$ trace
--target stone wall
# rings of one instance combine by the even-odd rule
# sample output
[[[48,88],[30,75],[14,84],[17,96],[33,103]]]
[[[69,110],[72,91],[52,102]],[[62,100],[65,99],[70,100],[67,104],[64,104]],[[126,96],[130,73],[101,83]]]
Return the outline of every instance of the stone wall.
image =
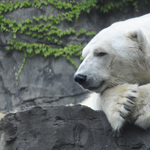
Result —
[[[97,112],[87,107],[79,106],[68,107],[62,106],[49,106],[47,107],[35,107],[29,110],[18,112],[14,114],[8,114],[0,123],[0,149],[3,150],[150,150],[150,141],[149,143],[150,135],[150,131],[145,131],[132,125],[126,125],[120,133],[121,134],[115,134],[112,130],[103,112]]]

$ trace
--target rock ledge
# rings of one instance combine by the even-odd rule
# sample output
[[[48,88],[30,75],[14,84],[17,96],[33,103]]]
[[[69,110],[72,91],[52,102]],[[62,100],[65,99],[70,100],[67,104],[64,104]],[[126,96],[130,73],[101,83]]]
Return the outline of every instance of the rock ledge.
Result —
[[[71,106],[67,107],[63,106],[34,107],[28,110],[22,111],[15,113],[11,113],[7,115],[1,120],[0,125],[0,144],[1,150],[150,150],[150,131],[145,131],[133,125],[126,125],[119,135],[115,136],[103,112],[97,112],[87,107],[78,105],[76,106]]]

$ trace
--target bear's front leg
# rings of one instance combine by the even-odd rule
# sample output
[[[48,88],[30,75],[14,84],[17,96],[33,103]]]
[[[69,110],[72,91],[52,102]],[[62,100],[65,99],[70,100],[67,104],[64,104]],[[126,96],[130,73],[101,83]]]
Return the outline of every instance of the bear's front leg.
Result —
[[[125,122],[130,121],[131,117],[132,117],[132,113],[133,113],[136,106],[135,105],[135,101],[137,101],[138,95],[139,95],[137,91],[138,91],[138,85],[136,84],[121,84],[123,85],[119,85],[112,88],[108,89],[102,93],[102,97],[101,102],[102,109],[106,115],[112,127],[115,131],[119,131],[124,124]]]
[[[132,117],[135,122],[135,124],[144,129],[146,129],[150,127],[150,84],[145,84],[147,85],[139,86],[138,91],[139,94],[138,97],[137,101],[135,101],[135,106],[136,106],[133,112]]]

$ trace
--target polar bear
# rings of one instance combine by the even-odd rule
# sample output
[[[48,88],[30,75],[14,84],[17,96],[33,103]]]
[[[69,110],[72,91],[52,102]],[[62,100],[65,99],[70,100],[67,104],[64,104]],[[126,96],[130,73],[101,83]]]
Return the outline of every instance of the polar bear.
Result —
[[[84,88],[88,90],[96,93],[96,103],[98,110],[102,110],[106,115],[114,131],[119,131],[126,122],[132,122],[144,129],[150,128],[150,14],[148,14],[143,16],[135,18],[130,19],[112,24],[111,26],[99,32],[86,46],[82,51],[82,55],[84,59],[76,72],[74,76],[74,80],[80,84]]]

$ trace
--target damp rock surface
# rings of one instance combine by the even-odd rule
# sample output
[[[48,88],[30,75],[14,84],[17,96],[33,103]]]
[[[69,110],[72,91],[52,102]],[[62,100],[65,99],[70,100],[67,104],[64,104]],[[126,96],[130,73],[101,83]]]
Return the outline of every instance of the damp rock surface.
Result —
[[[119,134],[113,132],[106,118],[104,113],[99,111],[94,111],[87,107],[78,105],[76,106],[71,106],[67,107],[63,106],[34,107],[28,110],[23,111],[6,115],[0,122],[0,144],[1,150],[149,150],[150,148],[150,141],[149,143],[150,135],[150,130],[145,131],[133,125],[126,125]]]

